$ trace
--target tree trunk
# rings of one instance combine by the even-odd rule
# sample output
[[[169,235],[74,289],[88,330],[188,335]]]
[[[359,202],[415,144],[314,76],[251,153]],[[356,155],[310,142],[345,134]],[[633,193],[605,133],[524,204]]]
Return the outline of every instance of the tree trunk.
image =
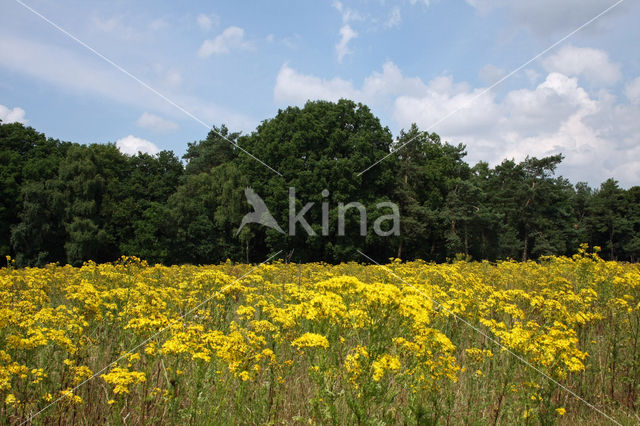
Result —
[[[528,260],[528,245],[529,243],[528,232],[525,231],[524,240],[524,247],[523,252],[522,261],[525,262]]]

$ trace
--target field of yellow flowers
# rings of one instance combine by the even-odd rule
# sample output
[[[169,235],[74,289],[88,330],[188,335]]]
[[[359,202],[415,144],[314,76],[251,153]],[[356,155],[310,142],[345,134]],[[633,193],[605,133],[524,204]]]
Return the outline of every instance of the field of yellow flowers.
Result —
[[[456,262],[445,264],[392,261],[384,266],[350,263],[337,265],[276,263],[257,266],[228,263],[215,266],[153,266],[129,257],[112,264],[17,269],[10,266],[0,270],[0,421],[4,424],[97,424],[166,424],[180,422],[192,424],[288,424],[295,423],[376,424],[513,424],[608,424],[612,419],[623,424],[637,424],[640,399],[640,266],[606,261],[584,249],[573,258],[549,257],[537,262]]]

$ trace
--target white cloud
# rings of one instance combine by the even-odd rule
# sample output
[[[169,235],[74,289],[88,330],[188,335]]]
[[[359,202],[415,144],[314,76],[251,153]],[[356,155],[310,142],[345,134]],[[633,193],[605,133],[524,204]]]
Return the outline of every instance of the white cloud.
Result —
[[[511,90],[498,99],[491,91],[484,93],[484,87],[472,87],[466,83],[455,82],[451,76],[439,76],[425,83],[421,78],[404,76],[399,68],[392,62],[386,62],[382,68],[364,79],[359,87],[348,81],[337,77],[328,79],[301,73],[286,65],[279,72],[274,90],[275,101],[283,103],[302,104],[308,100],[321,99],[335,101],[343,97],[366,103],[376,113],[392,117],[398,128],[408,128],[414,121],[424,130],[434,131],[452,143],[467,144],[468,160],[471,164],[481,160],[495,164],[506,158],[522,160],[528,155],[541,157],[561,153],[566,156],[558,171],[575,182],[582,180],[596,185],[613,175],[625,186],[639,184],[640,129],[640,77],[627,85],[627,95],[633,103],[619,104],[615,96],[604,90],[592,95],[580,85],[578,79],[558,72],[552,72],[542,77],[543,81],[535,87]]]
[[[276,101],[286,103],[304,104],[307,100],[325,100],[336,101],[341,98],[352,98],[358,95],[350,82],[337,78],[326,80],[315,76],[305,75],[297,72],[285,64],[281,68],[276,79],[276,84],[274,90],[274,97]]]
[[[151,100],[152,96],[135,82],[122,77],[120,72],[107,66],[99,60],[92,57],[51,44],[41,43],[10,37],[0,37],[0,66],[18,73],[45,81],[54,85],[83,94],[92,93],[114,100],[135,104],[148,104]]]
[[[441,85],[441,90],[435,90],[422,97],[400,96],[395,103],[394,117],[401,126],[407,127],[413,122],[426,129],[442,117],[451,114],[448,118],[430,130],[438,133],[446,140],[465,143],[468,147],[469,159],[472,163],[482,160],[495,164],[506,158],[522,160],[528,155],[540,157],[561,153],[566,156],[558,172],[575,181],[583,180],[595,185],[614,175],[624,185],[637,184],[640,172],[633,164],[640,134],[640,124],[630,116],[640,114],[640,108],[616,105],[613,96],[603,91],[596,99],[579,85],[577,79],[558,73],[550,73],[535,89],[522,89],[509,91],[500,103],[490,92],[475,99],[480,89]]]
[[[340,35],[341,37],[339,41],[336,45],[336,50],[338,58],[338,62],[342,62],[345,55],[352,53],[352,51],[348,45],[350,41],[358,36],[358,33],[351,28],[347,23],[346,25],[342,26],[340,30]]]
[[[402,18],[400,10],[398,6],[395,6],[392,10],[386,22],[385,23],[385,27],[390,28],[392,28],[400,25],[402,21]]]
[[[123,153],[129,155],[135,155],[139,152],[150,154],[155,154],[160,151],[158,147],[150,141],[136,137],[131,134],[116,141],[116,145],[119,150]]]
[[[341,63],[344,57],[352,52],[348,45],[350,41],[358,36],[358,34],[349,24],[349,22],[356,21],[361,21],[365,18],[358,12],[350,8],[346,8],[341,1],[337,0],[332,3],[332,5],[337,11],[341,13],[343,26],[339,29],[340,39],[336,45],[336,49],[338,61]]]
[[[65,91],[65,95],[93,96],[131,106],[142,110],[151,109],[170,117],[184,118],[184,114],[173,106],[132,79],[125,76],[119,71],[109,66],[99,59],[76,49],[71,50],[49,43],[42,43],[0,35],[0,68],[47,83]],[[179,90],[168,84],[177,82],[175,74],[172,78],[165,67],[152,67],[153,78],[140,75],[141,79],[153,87],[163,87],[162,93],[176,103],[205,122],[226,124],[231,128],[246,131],[253,129],[258,121],[246,116],[229,110],[184,90]]]
[[[251,43],[244,40],[244,29],[236,26],[230,26],[212,40],[205,40],[202,44],[198,52],[199,57],[208,57],[214,54],[226,54],[235,49],[242,49],[244,50],[252,48]]]
[[[19,107],[15,107],[11,109],[1,104],[0,105],[0,121],[5,124],[17,122],[19,123],[26,124],[29,122],[25,117],[25,111]]]
[[[554,132],[558,130],[566,118],[580,111],[587,112],[595,112],[595,103],[584,89],[578,85],[577,79],[568,77],[559,73],[550,73],[546,79],[533,90],[523,89],[510,91],[506,96],[502,105],[502,113],[507,121],[506,125],[520,133],[533,133],[541,131],[548,132]]]
[[[426,93],[428,89],[421,79],[415,77],[413,78],[404,77],[400,69],[392,61],[387,61],[382,68],[382,72],[375,71],[369,76],[365,78],[361,92],[359,96],[363,101],[372,103],[377,100],[382,102],[387,103],[390,97],[412,93],[419,96],[421,94]]]
[[[343,23],[346,23],[356,21],[363,21],[364,17],[357,11],[352,9],[347,9],[343,12],[342,17]]]
[[[542,37],[547,37],[551,34],[566,33],[579,27],[615,3],[610,0],[565,0],[561,1],[551,0],[467,0],[467,3],[483,14],[487,13],[492,9],[499,8],[504,9],[511,22],[517,26],[526,28],[531,32]],[[625,7],[631,7],[623,3],[613,9],[586,28],[587,31],[596,31],[614,16],[622,13]]]
[[[430,81],[425,95],[402,94],[396,98],[394,106],[394,117],[402,126],[407,127],[414,121],[426,130],[435,131],[431,128],[437,123],[436,128],[439,133],[454,137],[459,137],[473,131],[485,131],[495,125],[496,111],[493,95],[489,92],[482,94],[481,89],[471,89],[464,83],[455,84],[451,76],[443,76]]]
[[[640,106],[640,77],[637,77],[626,86],[625,94],[631,103]]]
[[[197,16],[196,21],[199,27],[204,31],[209,31],[212,27],[217,25],[219,22],[219,17],[214,14],[207,15],[202,13]]]
[[[542,61],[544,68],[550,72],[556,71],[571,76],[584,76],[589,82],[608,84],[614,84],[621,78],[620,65],[611,62],[607,53],[602,50],[591,48],[582,48],[569,45],[562,48]]]
[[[178,129],[178,125],[176,123],[156,115],[146,112],[145,112],[138,118],[137,123],[138,126],[149,129],[161,132],[173,131]]]
[[[324,79],[316,76],[300,73],[286,64],[282,66],[277,76],[274,91],[274,98],[278,103],[302,105],[309,100],[323,100],[336,101],[342,98],[346,98],[372,104],[386,104],[393,101],[393,97],[405,93],[421,94],[427,92],[427,86],[418,78],[407,78],[403,76],[399,68],[392,62],[388,61],[382,66],[382,72],[375,71],[365,79],[361,89],[356,89],[351,82],[340,78]]]
[[[348,8],[344,7],[343,3],[339,1],[335,1],[332,5],[337,11],[341,13],[343,24],[346,24],[350,22],[357,21],[361,21],[365,19],[356,9]]]

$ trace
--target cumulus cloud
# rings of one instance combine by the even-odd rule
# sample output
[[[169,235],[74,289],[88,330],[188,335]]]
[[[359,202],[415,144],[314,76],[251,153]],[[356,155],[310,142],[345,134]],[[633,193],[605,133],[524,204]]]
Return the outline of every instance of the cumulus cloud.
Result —
[[[176,123],[156,115],[146,112],[144,112],[138,119],[136,123],[140,127],[145,128],[156,131],[162,132],[173,131],[178,129],[178,125]]]
[[[625,94],[631,103],[640,106],[640,77],[637,77],[631,82],[626,86]]]
[[[363,81],[362,88],[356,89],[351,82],[337,77],[330,79],[324,79],[313,75],[300,73],[286,64],[282,66],[277,76],[274,91],[274,98],[279,103],[303,105],[307,100],[323,100],[336,101],[341,98],[346,98],[361,101],[367,103],[387,103],[399,94],[406,93],[422,94],[426,92],[427,86],[418,78],[411,78],[403,76],[401,71],[393,62],[389,61],[382,66],[382,72],[375,71]]]
[[[443,76],[434,79],[428,84],[426,92],[421,96],[408,93],[399,95],[396,99],[394,105],[394,117],[402,126],[407,127],[414,121],[425,129],[431,129],[435,126],[438,132],[457,139],[473,131],[486,131],[495,125],[496,107],[493,96],[491,92],[483,93],[482,89],[470,89],[466,83],[455,83],[451,76]]]
[[[17,122],[23,124],[27,124],[28,120],[25,117],[25,111],[19,107],[15,107],[11,109],[1,104],[0,105],[0,121],[5,124]]]
[[[357,93],[353,88],[351,83],[345,80],[338,78],[327,80],[311,75],[305,75],[297,71],[285,64],[281,68],[276,79],[276,84],[274,90],[274,97],[278,102],[299,104],[303,104],[308,100],[323,100],[336,101],[341,98],[349,98],[356,97]]]
[[[565,159],[559,171],[574,181],[583,180],[595,185],[613,175],[625,185],[633,185],[640,181],[640,169],[635,168],[631,163],[638,148],[637,141],[640,134],[640,124],[630,119],[631,115],[640,113],[640,109],[616,104],[612,95],[602,92],[596,97],[591,96],[578,82],[577,78],[554,72],[547,75],[546,79],[535,88],[511,90],[500,102],[489,92],[476,98],[479,88],[460,90],[463,86],[458,86],[458,90],[448,89],[433,91],[422,97],[402,96],[396,99],[394,117],[401,126],[406,127],[415,122],[423,128],[435,131],[451,142],[461,142],[467,144],[470,162],[483,160],[494,164],[506,158],[522,160],[528,155],[541,157],[561,153],[565,155]],[[452,114],[433,128],[428,128],[448,114]]]
[[[452,143],[463,143],[467,145],[468,159],[472,164],[481,160],[495,164],[506,158],[522,160],[528,155],[540,157],[560,153],[566,155],[559,171],[574,182],[582,180],[595,185],[614,175],[624,186],[640,183],[640,167],[635,163],[640,156],[640,120],[640,78],[628,83],[626,94],[631,103],[620,103],[614,95],[602,89],[593,95],[580,85],[578,78],[558,72],[551,72],[542,77],[542,81],[533,88],[514,89],[499,97],[482,87],[474,87],[464,82],[456,82],[451,76],[443,75],[426,82],[419,78],[405,76],[393,62],[386,62],[380,71],[373,72],[359,86],[340,78],[323,78],[310,74],[304,74],[285,64],[279,72],[274,90],[274,96],[277,102],[302,104],[309,99],[336,100],[343,97],[362,102],[370,106],[374,112],[392,117],[398,128],[408,128],[414,121],[424,130],[436,132]]]
[[[160,151],[158,147],[150,141],[130,135],[129,135],[116,141],[116,147],[123,153],[129,155],[135,155],[139,152],[150,154],[155,154]]]
[[[336,49],[338,60],[338,62],[342,62],[343,58],[348,54],[352,53],[352,51],[348,45],[350,41],[358,36],[358,33],[352,29],[350,25],[346,24],[340,28],[340,40],[336,45]]]
[[[576,47],[571,45],[567,45],[551,55],[545,58],[542,62],[545,69],[550,72],[556,71],[567,75],[576,76],[583,76],[590,82],[610,85],[615,83],[621,78],[620,65],[611,62],[607,53],[600,49]]]
[[[230,26],[212,40],[205,40],[202,44],[198,52],[199,57],[205,58],[215,54],[226,54],[233,50],[244,50],[251,49],[251,43],[244,39],[244,29],[236,26]]]

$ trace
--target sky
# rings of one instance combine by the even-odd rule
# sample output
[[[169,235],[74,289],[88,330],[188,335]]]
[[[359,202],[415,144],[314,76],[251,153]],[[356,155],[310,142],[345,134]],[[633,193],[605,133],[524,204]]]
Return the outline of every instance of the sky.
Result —
[[[582,180],[594,186],[613,176],[624,188],[640,184],[640,24],[639,0],[529,0],[413,0],[401,1],[379,0],[233,2],[1,0],[0,7],[0,121],[25,123],[50,137],[87,144],[113,142],[125,153],[171,150],[181,157],[190,142],[205,138],[211,125],[225,124],[230,130],[248,133],[289,105],[303,106],[307,100],[348,98],[366,104],[396,136],[413,123],[451,143],[467,145],[467,162],[485,161],[494,166],[504,160],[561,153],[566,157],[557,172],[575,183]]]

